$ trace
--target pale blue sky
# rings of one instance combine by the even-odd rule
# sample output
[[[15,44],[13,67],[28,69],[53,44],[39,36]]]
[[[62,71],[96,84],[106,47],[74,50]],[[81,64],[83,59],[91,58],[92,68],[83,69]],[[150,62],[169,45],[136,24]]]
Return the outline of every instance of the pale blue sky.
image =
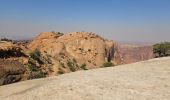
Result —
[[[6,37],[18,39],[26,38],[30,38],[36,36],[39,32],[48,31],[72,32],[77,31],[81,31],[94,32],[107,38],[115,40],[124,41],[148,42],[170,41],[170,0],[0,0],[0,37]]]

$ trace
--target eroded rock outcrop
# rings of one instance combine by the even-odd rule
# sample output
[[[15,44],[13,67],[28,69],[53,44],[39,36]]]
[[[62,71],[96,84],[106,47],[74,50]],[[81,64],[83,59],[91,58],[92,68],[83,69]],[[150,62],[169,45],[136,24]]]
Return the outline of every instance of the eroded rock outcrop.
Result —
[[[26,69],[23,64],[22,64],[17,61],[12,61],[8,60],[0,59],[0,85],[4,85],[16,82],[23,80],[24,80],[24,74],[26,70]]]
[[[32,50],[38,49],[39,50],[40,50],[43,55],[50,55],[53,62],[53,68],[55,73],[62,70],[64,73],[67,72],[79,70],[81,70],[83,65],[86,65],[87,69],[96,68],[102,66],[104,62],[113,62],[115,65],[120,64],[121,64],[121,58],[119,54],[117,43],[112,41],[106,40],[103,38],[93,33],[81,32],[75,32],[62,35],[56,33],[48,32],[43,32],[36,38],[32,41],[28,47],[29,48]],[[72,66],[72,68],[68,68],[71,66]]]
[[[23,80],[27,80],[27,76],[29,75],[26,75],[27,72],[25,64],[26,66],[28,62],[28,56],[25,54],[23,49],[19,46],[14,44],[10,41],[11,42],[7,41],[0,41],[0,85],[4,85],[16,82]]]
[[[0,41],[0,58],[5,58],[5,59],[13,57],[24,57],[28,56],[24,54],[23,51],[24,51],[21,47],[16,45],[11,42],[4,41]]]

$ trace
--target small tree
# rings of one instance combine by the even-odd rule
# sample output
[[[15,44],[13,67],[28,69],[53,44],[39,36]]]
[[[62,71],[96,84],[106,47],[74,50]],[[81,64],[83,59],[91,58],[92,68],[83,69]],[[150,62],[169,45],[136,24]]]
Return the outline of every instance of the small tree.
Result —
[[[161,57],[170,56],[170,42],[165,42],[161,43],[158,43],[154,45],[153,46],[153,51],[156,56],[157,57]]]

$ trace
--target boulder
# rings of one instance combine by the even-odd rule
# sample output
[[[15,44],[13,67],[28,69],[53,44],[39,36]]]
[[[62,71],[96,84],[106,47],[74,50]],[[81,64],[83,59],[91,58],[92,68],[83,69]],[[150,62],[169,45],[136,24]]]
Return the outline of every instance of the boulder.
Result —
[[[8,60],[0,59],[0,85],[4,85],[20,81],[24,79],[24,74],[26,70],[26,69],[23,64],[22,64],[17,61],[12,61]]]

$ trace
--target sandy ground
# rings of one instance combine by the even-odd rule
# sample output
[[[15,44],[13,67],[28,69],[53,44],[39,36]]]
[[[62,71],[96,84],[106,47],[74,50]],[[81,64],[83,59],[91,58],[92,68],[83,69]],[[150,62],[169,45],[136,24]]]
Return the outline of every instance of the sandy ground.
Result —
[[[95,69],[86,71],[80,71],[73,73],[62,75],[57,77],[42,79],[27,81],[17,83],[9,85],[4,86],[0,86],[0,100],[170,100],[170,57],[168,58],[155,59],[147,61],[119,66],[108,68]]]

